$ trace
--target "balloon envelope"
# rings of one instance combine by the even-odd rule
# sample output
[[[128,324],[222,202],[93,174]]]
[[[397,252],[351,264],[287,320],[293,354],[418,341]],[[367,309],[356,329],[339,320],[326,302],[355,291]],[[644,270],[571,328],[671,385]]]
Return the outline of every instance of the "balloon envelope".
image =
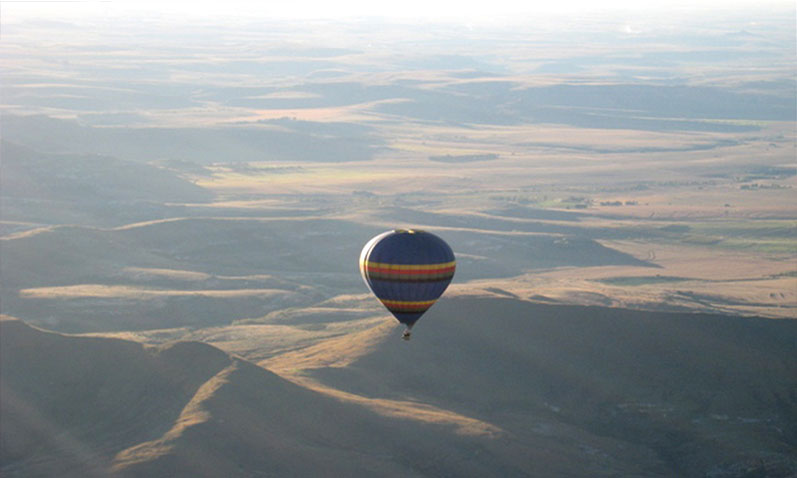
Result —
[[[374,294],[393,315],[402,323],[410,327],[428,310],[443,293],[451,281],[455,271],[455,258],[452,250],[442,239],[435,235],[424,231],[410,229],[389,231],[376,236],[365,245],[360,256],[360,269],[363,278]]]

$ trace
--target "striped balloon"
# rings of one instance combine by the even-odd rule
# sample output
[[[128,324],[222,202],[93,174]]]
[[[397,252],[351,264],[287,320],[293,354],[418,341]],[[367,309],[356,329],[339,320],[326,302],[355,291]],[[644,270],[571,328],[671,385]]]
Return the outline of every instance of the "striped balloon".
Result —
[[[424,231],[411,229],[389,231],[376,236],[365,245],[360,256],[360,270],[365,282],[380,301],[399,321],[408,327],[404,337],[409,339],[409,330],[422,315],[431,307],[447,288],[454,274],[456,266],[454,254],[448,244],[435,235]]]

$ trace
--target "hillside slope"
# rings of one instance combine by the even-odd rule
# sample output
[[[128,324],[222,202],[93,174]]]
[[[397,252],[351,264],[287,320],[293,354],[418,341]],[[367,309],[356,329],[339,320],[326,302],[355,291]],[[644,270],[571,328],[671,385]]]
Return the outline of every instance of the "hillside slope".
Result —
[[[99,225],[119,225],[167,214],[164,203],[207,202],[213,199],[213,193],[183,178],[174,172],[154,165],[119,159],[112,156],[70,153],[59,154],[45,153],[2,140],[0,150],[3,160],[0,164],[0,195],[3,199],[1,206],[4,221],[20,221],[53,224],[75,223]]]
[[[522,474],[522,468],[497,452],[500,439],[459,435],[452,426],[426,424],[378,415],[356,404],[348,403],[297,386],[260,367],[230,356],[206,344],[187,342],[156,348],[116,339],[68,336],[35,329],[16,319],[1,320],[2,432],[0,436],[0,472],[6,477],[68,476],[146,476],[150,477],[199,476],[426,476],[443,472],[459,476],[505,476]],[[507,449],[520,456],[515,446]]]
[[[499,298],[457,298],[440,301],[418,325],[411,341],[389,340],[344,368],[319,368],[311,375],[325,385],[352,393],[398,400],[414,400],[445,408],[501,427],[521,446],[531,449],[542,440],[547,447],[557,443],[618,472],[639,467],[634,474],[662,476],[754,476],[794,476],[797,465],[797,321],[688,314],[658,313],[593,307],[552,306]]]
[[[35,329],[18,320],[5,319],[0,322],[0,363],[2,367],[0,378],[2,437],[0,457],[3,476],[43,476],[56,472],[69,476],[102,475],[117,451],[165,433],[200,386],[229,364],[230,358],[223,352],[200,343],[181,343],[159,349],[146,348],[136,343],[113,339],[64,336]]]
[[[550,306],[509,299],[464,297],[442,300],[418,326],[411,342],[398,341],[394,334],[351,334],[308,348],[315,360],[301,362],[301,351],[271,361],[294,382],[205,344],[187,341],[156,348],[110,338],[68,336],[39,330],[11,318],[0,322],[1,397],[0,470],[3,476],[205,476],[640,476],[787,477],[797,472],[797,361],[797,322],[689,314],[668,314],[588,307]],[[360,340],[368,345],[344,361],[323,361],[323,354],[355,349]],[[456,423],[469,420],[483,424],[491,433],[468,433]],[[428,420],[430,412],[450,419]]]

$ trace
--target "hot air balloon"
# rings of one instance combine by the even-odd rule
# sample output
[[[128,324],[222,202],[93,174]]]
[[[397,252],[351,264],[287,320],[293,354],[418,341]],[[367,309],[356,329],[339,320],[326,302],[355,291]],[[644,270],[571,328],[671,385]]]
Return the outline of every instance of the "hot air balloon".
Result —
[[[449,245],[436,235],[421,230],[407,229],[398,229],[380,234],[373,238],[364,246],[360,258],[360,269],[363,279],[374,294],[399,322],[407,326],[402,338],[409,341],[411,328],[416,322],[436,301],[443,293],[451,281],[455,271],[455,257]]]

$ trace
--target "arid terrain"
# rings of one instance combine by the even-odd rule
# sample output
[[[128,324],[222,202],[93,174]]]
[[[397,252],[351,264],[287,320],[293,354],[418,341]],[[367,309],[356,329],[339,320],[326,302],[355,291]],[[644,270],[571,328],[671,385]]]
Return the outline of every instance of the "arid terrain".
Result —
[[[14,15],[16,6],[3,4],[1,55],[4,66],[0,104],[0,265],[2,433],[0,472],[3,476],[336,476],[607,476],[784,477],[797,475],[797,103],[794,10],[721,11],[708,17],[673,12],[654,21],[638,14],[529,18],[469,24],[361,19],[295,22],[226,18],[190,22],[166,16],[47,20]],[[457,256],[457,274],[445,295],[418,324],[411,342],[401,342],[398,324],[369,293],[357,270],[360,248],[380,231],[408,227],[427,229],[447,240]]]

